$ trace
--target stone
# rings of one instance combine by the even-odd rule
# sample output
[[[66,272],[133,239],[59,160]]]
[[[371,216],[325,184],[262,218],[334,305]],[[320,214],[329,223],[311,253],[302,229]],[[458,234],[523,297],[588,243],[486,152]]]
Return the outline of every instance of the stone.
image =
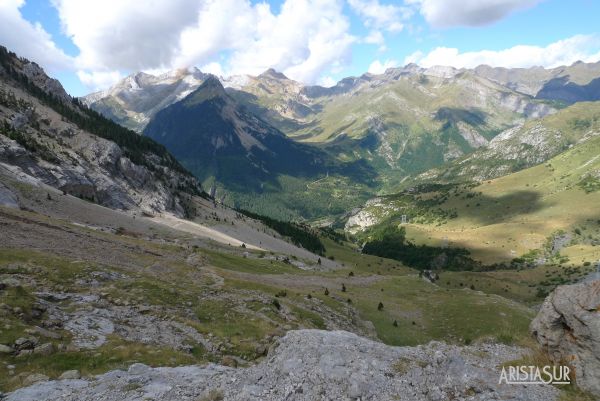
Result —
[[[595,395],[600,397],[600,346],[600,280],[572,285],[559,286],[546,298],[536,317],[531,323],[530,330],[543,349],[547,351],[551,359],[558,363],[568,361],[575,370],[576,381],[579,387]]]
[[[144,364],[140,363],[136,363],[134,364],[133,364],[129,367],[128,372],[131,375],[141,375],[148,372],[150,369],[150,367]]]
[[[80,379],[81,377],[81,375],[79,371],[77,370],[69,370],[64,372],[59,376],[58,380],[67,380]]]
[[[18,358],[23,358],[33,354],[33,350],[31,349],[25,349],[27,350],[22,350],[18,352],[17,357]]]
[[[49,355],[53,353],[54,351],[54,347],[52,343],[45,343],[35,347],[33,351],[34,354],[43,355]]]
[[[36,373],[37,374],[32,374],[26,377],[23,381],[23,386],[27,386],[38,382],[47,381],[49,380],[49,377],[45,375]]]
[[[68,352],[79,352],[80,350],[80,348],[76,345],[71,343],[67,345],[66,344],[65,351]]]
[[[22,338],[18,338],[15,342],[15,348],[18,350],[24,350],[33,349],[38,343],[38,342],[37,338],[33,337],[20,337]]]
[[[57,340],[62,338],[62,335],[58,333],[54,332],[38,326],[35,326],[33,330],[34,334],[36,334],[40,336],[53,339],[57,339]]]
[[[255,349],[255,353],[259,356],[263,356],[267,353],[267,349],[264,345],[258,344]]]
[[[221,363],[224,367],[225,366],[236,368],[238,365],[237,360],[234,358],[230,356],[224,356],[221,361]]]
[[[0,354],[10,354],[14,352],[14,350],[9,346],[2,344],[0,344]]]

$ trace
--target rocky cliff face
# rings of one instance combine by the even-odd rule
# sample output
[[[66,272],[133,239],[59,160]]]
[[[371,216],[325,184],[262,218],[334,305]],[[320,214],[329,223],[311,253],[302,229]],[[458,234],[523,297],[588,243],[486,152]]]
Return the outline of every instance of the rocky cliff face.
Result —
[[[0,170],[14,179],[33,183],[49,185],[70,194],[116,209],[137,209],[151,212],[171,211],[180,216],[185,214],[185,196],[201,193],[201,188],[195,179],[177,163],[165,149],[147,138],[142,138],[72,101],[58,82],[46,76],[41,68],[35,64],[18,58],[2,47],[0,51],[2,69],[0,73]]]
[[[548,296],[543,304],[541,309],[531,325],[531,331],[539,343],[556,363],[567,363],[574,367],[577,384],[582,388],[600,397],[600,280],[596,280],[586,283],[557,287],[555,291]]]
[[[524,350],[515,347],[488,344],[460,347],[437,343],[416,347],[391,347],[341,331],[300,330],[288,332],[269,353],[268,357],[255,366],[235,369],[218,365],[153,368],[140,364],[134,364],[126,371],[113,371],[90,379],[76,379],[41,382],[8,394],[7,401],[31,401],[43,399],[80,400],[102,399],[107,401],[149,399],[159,399],[165,401],[205,400],[268,401],[293,400],[299,401],[330,400],[383,400],[408,399],[417,401],[450,400],[513,400],[544,401],[557,399],[558,391],[551,386],[537,385],[498,385],[499,365],[520,356]]]

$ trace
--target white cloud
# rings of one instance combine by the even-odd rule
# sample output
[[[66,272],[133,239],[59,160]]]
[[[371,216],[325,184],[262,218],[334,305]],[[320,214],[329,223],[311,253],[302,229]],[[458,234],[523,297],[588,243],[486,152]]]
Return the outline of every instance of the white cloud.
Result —
[[[428,23],[435,27],[442,28],[457,26],[481,26],[493,23],[505,17],[515,11],[522,10],[531,7],[544,0],[407,0],[406,3],[416,5]]]
[[[370,32],[368,36],[367,36],[362,40],[366,43],[371,44],[383,45],[385,44],[385,40],[383,35],[381,31],[375,30]]]
[[[334,70],[350,61],[350,46],[356,39],[349,33],[350,25],[343,11],[343,0],[286,0],[276,15],[265,2],[254,4],[249,0],[156,0],[144,3],[134,0],[52,0],[58,10],[65,34],[69,36],[81,52],[76,64],[88,82],[100,82],[100,76],[107,76],[107,71],[161,70],[199,65],[222,74],[258,74],[271,67],[284,72],[292,78],[310,83],[317,82],[323,73]]]
[[[403,22],[411,16],[412,12],[411,8],[389,4],[382,4],[377,0],[347,0],[353,11],[361,17],[366,27],[379,30],[383,30],[391,32],[400,32],[404,27]]]
[[[318,81],[318,85],[322,86],[323,87],[327,87],[327,88],[335,86],[337,82],[333,77],[329,76],[325,76]]]
[[[398,62],[395,60],[387,60],[382,63],[381,61],[377,60],[373,61],[368,68],[368,72],[372,74],[381,74],[385,72],[388,68],[393,68],[398,66]]]
[[[123,75],[118,71],[94,71],[90,72],[82,71],[78,71],[77,74],[78,77],[83,84],[90,89],[96,91],[113,85],[123,78]]]
[[[0,0],[0,37],[2,41],[2,45],[24,57],[36,62],[51,73],[66,69],[70,69],[72,65],[72,59],[56,46],[51,37],[40,24],[33,24],[22,17],[19,8],[24,5],[25,0]]]
[[[428,67],[436,65],[452,66],[458,68],[472,68],[482,64],[511,68],[520,67],[542,66],[551,68],[563,65],[569,65],[576,61],[593,62],[600,60],[600,37],[596,35],[577,35],[572,37],[552,43],[545,47],[525,45],[516,46],[503,50],[496,51],[486,50],[462,53],[456,48],[439,47],[433,50],[426,55],[415,53],[407,57],[405,61],[415,62],[424,67]]]
[[[225,75],[222,67],[220,63],[216,62],[212,62],[199,67],[202,72],[213,74],[213,75],[221,77]]]
[[[269,67],[282,71],[291,78],[305,82],[314,83],[327,70],[335,70],[350,61],[350,48],[355,39],[349,32],[350,26],[347,18],[343,15],[342,4],[339,0],[287,0],[282,6],[279,14],[273,14],[267,4],[260,4],[255,7],[256,12],[254,21],[255,29],[251,35],[242,35],[250,38],[236,48],[229,61],[229,72],[234,74],[245,73],[257,74]]]
[[[418,63],[419,61],[420,60],[424,58],[424,55],[422,51],[416,51],[404,58],[404,65],[410,64],[413,63]]]
[[[170,65],[171,61],[178,51],[181,31],[197,21],[198,0],[178,0],[141,2],[133,0],[92,0],[88,1],[72,0],[53,0],[58,10],[64,32],[69,36],[80,51],[78,62],[80,68],[95,69],[118,69],[139,70]]]

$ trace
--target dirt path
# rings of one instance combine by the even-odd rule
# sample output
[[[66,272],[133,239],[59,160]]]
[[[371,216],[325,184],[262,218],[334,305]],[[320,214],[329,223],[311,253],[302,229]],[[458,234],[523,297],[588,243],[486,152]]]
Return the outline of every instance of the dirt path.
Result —
[[[162,224],[174,229],[216,241],[226,245],[239,246],[245,244],[248,249],[263,251],[265,251],[265,249],[259,247],[251,244],[245,243],[233,237],[209,227],[204,226],[200,224],[178,218],[167,214],[162,214],[164,215],[151,218],[144,217],[144,218],[153,222]]]

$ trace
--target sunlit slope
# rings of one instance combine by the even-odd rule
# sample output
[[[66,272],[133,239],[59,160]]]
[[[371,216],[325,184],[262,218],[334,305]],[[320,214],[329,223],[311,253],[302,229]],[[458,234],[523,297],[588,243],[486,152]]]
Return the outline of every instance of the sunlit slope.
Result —
[[[474,257],[488,263],[506,261],[525,254],[531,250],[552,246],[552,239],[566,234],[566,238],[559,246],[559,250],[580,262],[600,260],[600,240],[600,147],[600,138],[596,137],[553,158],[546,163],[480,184],[435,186],[424,187],[418,192],[400,194],[384,198],[366,207],[362,212],[372,216],[379,225],[398,224],[405,213],[410,221],[406,226],[409,238],[418,243],[466,247]],[[368,232],[359,235],[368,236]]]

